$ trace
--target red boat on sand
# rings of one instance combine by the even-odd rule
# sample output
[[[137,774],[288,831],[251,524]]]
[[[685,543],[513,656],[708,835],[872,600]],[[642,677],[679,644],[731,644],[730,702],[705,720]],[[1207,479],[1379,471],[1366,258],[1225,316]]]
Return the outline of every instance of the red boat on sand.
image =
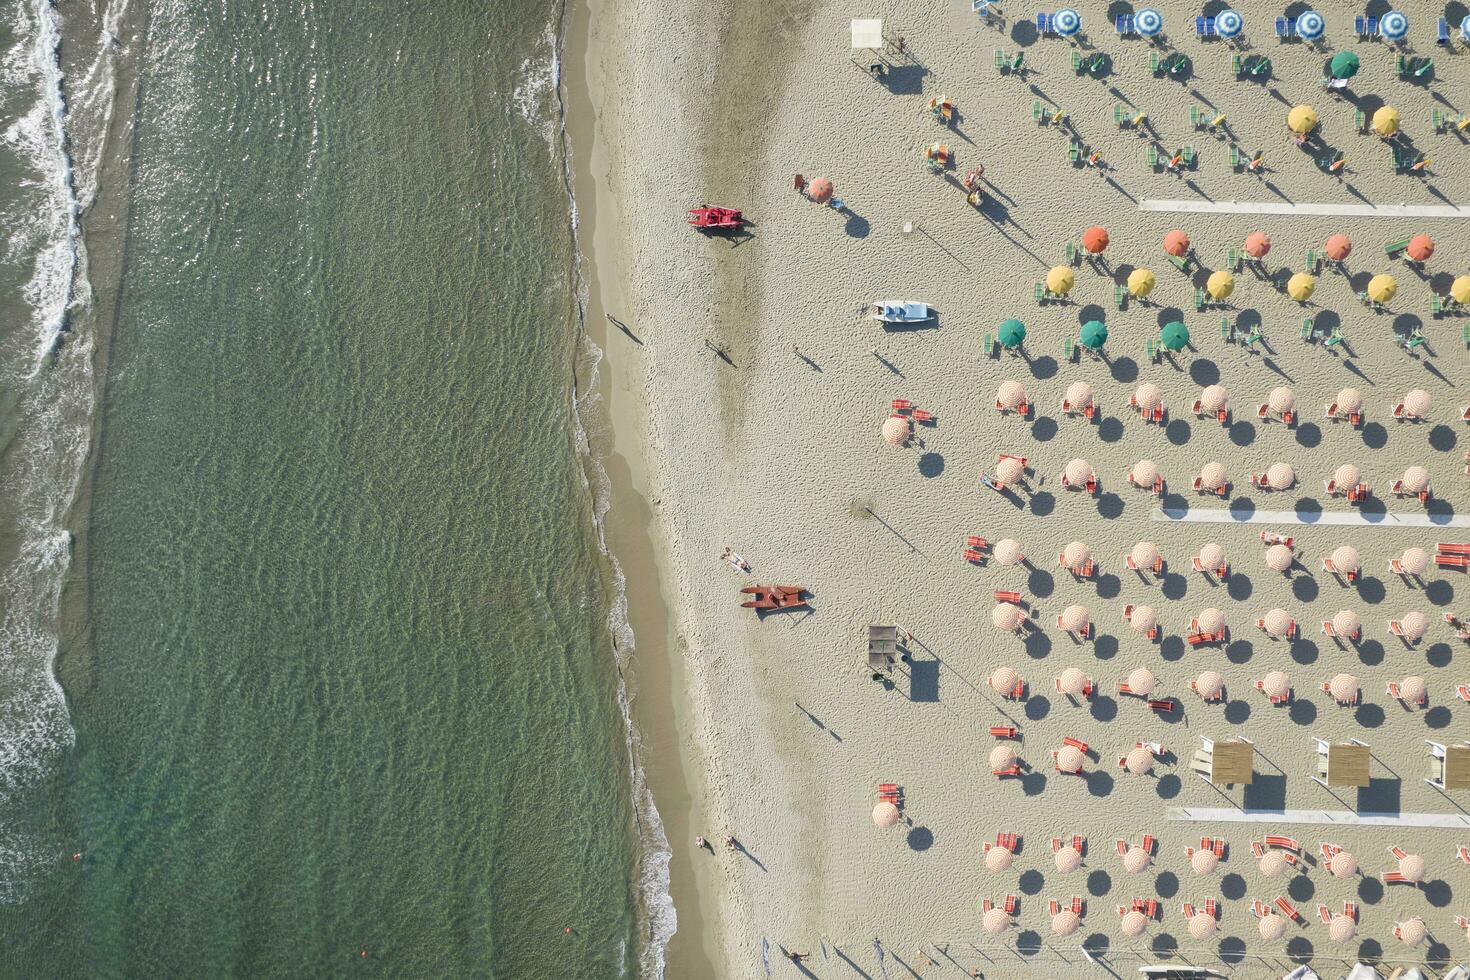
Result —
[[[753,599],[742,603],[742,608],[750,608],[760,610],[794,608],[808,605],[803,596],[807,590],[801,585],[753,585],[740,589],[742,594],[752,595]]]
[[[743,225],[742,212],[738,209],[708,206],[701,206],[690,210],[689,224],[701,229],[722,230],[740,229]]]

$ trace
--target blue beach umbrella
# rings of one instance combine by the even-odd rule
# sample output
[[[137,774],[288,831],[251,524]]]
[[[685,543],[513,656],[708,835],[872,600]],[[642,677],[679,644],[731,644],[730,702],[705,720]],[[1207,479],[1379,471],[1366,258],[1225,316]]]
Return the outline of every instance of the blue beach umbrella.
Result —
[[[1459,31],[1462,40],[1470,40],[1470,15],[1466,15],[1462,20],[1460,24]]]
[[[1216,15],[1216,30],[1219,36],[1228,39],[1238,37],[1243,32],[1243,17],[1232,9],[1226,9]]]
[[[1053,26],[1057,33],[1064,37],[1073,37],[1081,30],[1081,15],[1073,8],[1062,8],[1053,15]]]
[[[1312,10],[1308,10],[1297,17],[1296,24],[1296,33],[1305,40],[1315,40],[1321,38],[1325,31],[1325,20],[1320,14]]]
[[[1393,10],[1381,17],[1379,24],[1380,33],[1386,40],[1397,41],[1402,39],[1408,34],[1409,24],[1407,16],[1401,12]]]
[[[1163,30],[1163,18],[1158,10],[1151,8],[1145,8],[1138,11],[1135,15],[1135,28],[1140,35],[1146,37],[1154,37]]]

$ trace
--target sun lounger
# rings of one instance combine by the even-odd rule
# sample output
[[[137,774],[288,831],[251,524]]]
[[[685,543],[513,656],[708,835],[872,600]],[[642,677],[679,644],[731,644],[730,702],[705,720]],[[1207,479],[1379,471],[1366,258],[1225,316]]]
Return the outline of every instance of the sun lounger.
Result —
[[[892,409],[896,412],[907,412],[912,408],[912,404],[910,400],[897,398],[892,400]]]
[[[1436,550],[1439,554],[1462,555],[1470,556],[1470,544],[1452,543],[1439,542],[1436,546]]]
[[[1277,897],[1274,903],[1289,920],[1298,921],[1300,916],[1295,907],[1284,897]]]
[[[1014,852],[1019,850],[1021,836],[1013,832],[1001,832],[997,834],[996,844]]]
[[[1015,915],[1018,909],[1018,898],[1013,894],[1008,894],[1005,896],[1003,908],[1006,913],[1010,915]]]
[[[1382,880],[1386,883],[1407,883],[1408,879],[1400,872],[1385,872],[1382,876]]]
[[[1019,605],[1021,602],[1021,594],[1016,591],[1000,591],[998,590],[993,593],[995,601],[1000,602],[1005,602]]]
[[[1436,555],[1435,559],[1437,567],[1454,568],[1464,570],[1470,567],[1470,557],[1459,555]]]
[[[993,770],[993,775],[997,777],[1018,777],[1022,774],[1019,765],[1014,765],[1000,770]]]
[[[1466,702],[1470,702],[1470,685],[1461,684],[1456,687],[1456,695]]]
[[[1470,847],[1461,845],[1456,849],[1456,857],[1464,864],[1470,865]]]
[[[1287,836],[1267,835],[1264,840],[1266,846],[1294,851],[1300,851],[1300,843],[1295,839]]]
[[[1063,741],[1064,745],[1072,747],[1077,749],[1085,754],[1089,753],[1089,748],[1088,743],[1071,737],[1064,737]]]
[[[989,730],[990,735],[997,738],[1016,739],[1018,734],[1018,729],[1013,726],[992,726]]]
[[[1161,699],[1157,700],[1148,700],[1148,707],[1152,710],[1158,713],[1165,714],[1172,713],[1176,707],[1176,703],[1171,699]]]

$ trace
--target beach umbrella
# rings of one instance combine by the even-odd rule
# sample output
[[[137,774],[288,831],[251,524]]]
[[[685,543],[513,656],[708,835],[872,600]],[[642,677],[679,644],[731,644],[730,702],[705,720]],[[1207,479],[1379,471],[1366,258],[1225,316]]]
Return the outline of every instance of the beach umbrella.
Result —
[[[1470,303],[1470,275],[1462,275],[1454,279],[1450,287],[1449,293],[1452,300],[1458,304],[1465,305]]]
[[[833,195],[833,185],[829,179],[822,177],[816,177],[808,186],[808,193],[811,199],[817,203],[826,203]]]
[[[1158,478],[1158,468],[1152,460],[1141,460],[1132,467],[1130,474],[1130,478],[1133,483],[1145,487],[1152,487]]]
[[[1107,328],[1104,322],[1100,320],[1091,320],[1082,325],[1080,336],[1080,341],[1083,346],[1093,350],[1100,349],[1106,341],[1108,336]]]
[[[1064,568],[1073,569],[1081,568],[1091,559],[1092,555],[1089,547],[1081,541],[1072,541],[1067,544],[1062,552]]]
[[[1233,291],[1235,283],[1233,275],[1229,271],[1219,270],[1212,273],[1208,278],[1206,285],[1206,289],[1211,298],[1218,300],[1222,300],[1229,296]]]
[[[1132,549],[1130,555],[1135,565],[1140,569],[1152,569],[1159,559],[1159,552],[1155,544],[1149,541],[1139,541]]]
[[[900,813],[898,807],[891,802],[884,801],[877,804],[872,811],[872,819],[874,824],[881,828],[888,828],[898,824]]]
[[[1288,112],[1288,126],[1291,131],[1299,135],[1304,135],[1311,132],[1317,125],[1318,117],[1315,109],[1309,105],[1297,105]]]
[[[1285,872],[1288,864],[1285,854],[1279,850],[1273,849],[1265,852],[1259,862],[1259,869],[1266,878],[1278,878]]]
[[[995,669],[988,678],[988,683],[993,690],[1004,695],[1010,694],[1016,687],[1019,677],[1015,670],[1007,666],[1002,666]],[[1020,612],[1019,608],[1011,604],[1002,604],[1002,606]]]
[[[997,389],[996,399],[1004,409],[1015,410],[1026,398],[1026,390],[1020,382],[1013,380],[1004,380]]]
[[[1333,56],[1329,63],[1329,72],[1334,79],[1348,79],[1356,75],[1360,67],[1360,59],[1355,53],[1348,51],[1340,51]]]
[[[1334,261],[1344,261],[1350,253],[1352,247],[1350,239],[1345,234],[1335,233],[1327,238],[1324,244],[1324,250],[1328,258]]]
[[[1343,914],[1332,916],[1329,925],[1329,938],[1334,942],[1344,943],[1352,940],[1356,933],[1356,924],[1352,918]]]
[[[1410,259],[1416,262],[1425,262],[1433,253],[1436,246],[1433,240],[1428,234],[1419,234],[1410,239],[1406,251]]]
[[[1303,302],[1310,298],[1315,288],[1316,277],[1308,273],[1303,272],[1293,274],[1288,281],[1287,292],[1290,298],[1299,302]]]
[[[1392,299],[1397,289],[1396,279],[1392,275],[1384,274],[1374,275],[1367,286],[1367,294],[1374,303],[1385,303]]]
[[[1297,16],[1296,25],[1296,32],[1298,36],[1307,41],[1314,41],[1322,37],[1325,30],[1325,19],[1319,14],[1311,9]]]
[[[1358,633],[1361,627],[1360,617],[1353,611],[1344,609],[1337,612],[1332,619],[1333,629],[1339,636],[1350,637]]]
[[[1425,390],[1415,388],[1406,393],[1403,402],[1405,411],[1408,415],[1416,417],[1423,417],[1427,415],[1430,409],[1432,402],[1431,396]]]
[[[1292,410],[1295,404],[1294,392],[1290,387],[1278,386],[1269,393],[1268,400],[1268,407],[1270,411],[1279,414],[1283,414]]]
[[[1343,388],[1337,395],[1336,403],[1340,412],[1355,412],[1362,408],[1362,394],[1357,388]]]
[[[1094,477],[1094,470],[1087,461],[1080,459],[1072,459],[1066,466],[1064,472],[1068,482],[1074,485],[1081,486]]]
[[[1243,19],[1240,14],[1228,8],[1216,14],[1216,30],[1219,36],[1226,39],[1232,39],[1239,36],[1243,30]]]
[[[1194,689],[1201,696],[1207,698],[1217,698],[1223,689],[1223,676],[1216,671],[1208,670],[1201,673],[1195,680]]]
[[[1199,627],[1201,632],[1213,634],[1221,632],[1225,628],[1226,618],[1222,610],[1214,607],[1207,607],[1202,609],[1197,617]]]
[[[1262,938],[1269,941],[1279,940],[1284,934],[1287,927],[1285,917],[1274,914],[1266,914],[1258,920],[1258,931]]]
[[[1151,863],[1151,858],[1148,852],[1141,848],[1136,846],[1128,849],[1123,857],[1123,864],[1126,872],[1132,874],[1140,873],[1147,869]]]
[[[1283,462],[1271,464],[1267,471],[1266,480],[1271,489],[1280,491],[1291,488],[1295,482],[1295,476],[1294,471],[1290,464]]]
[[[1207,569],[1217,569],[1224,563],[1225,557],[1223,548],[1215,542],[1208,542],[1201,547],[1198,557],[1202,566]]]
[[[1081,771],[1085,758],[1080,750],[1073,746],[1066,745],[1057,753],[1056,765],[1062,772],[1071,773],[1077,773]]]
[[[1061,628],[1069,632],[1078,633],[1084,633],[1088,631],[1089,625],[1089,610],[1085,606],[1073,604],[1066,607],[1060,617]]]
[[[1134,694],[1146,697],[1152,693],[1156,685],[1156,678],[1152,671],[1146,667],[1139,667],[1131,671],[1127,680],[1128,687]]]
[[[1227,475],[1223,465],[1217,462],[1211,462],[1202,467],[1199,475],[1203,489],[1214,491],[1224,487],[1227,481]],[[1218,567],[1206,563],[1206,567]]]
[[[1195,851],[1190,860],[1192,870],[1198,875],[1207,875],[1216,871],[1219,863],[1219,858],[1213,850],[1202,848]]]
[[[1161,333],[1161,344],[1167,351],[1178,351],[1184,349],[1190,343],[1190,336],[1187,328],[1181,321],[1172,321],[1163,327]],[[1228,285],[1224,293],[1216,298],[1223,298],[1233,287],[1233,280]],[[1229,273],[1218,272],[1211,276],[1211,282],[1214,283],[1214,276],[1223,275],[1228,277]]]
[[[1347,702],[1355,700],[1359,691],[1359,682],[1355,675],[1341,673],[1333,676],[1328,685],[1330,695],[1336,700]]]
[[[1426,550],[1418,547],[1410,547],[1404,552],[1400,559],[1402,567],[1406,573],[1417,576],[1422,575],[1428,570],[1430,558]]]
[[[1094,403],[1094,391],[1091,385],[1086,382],[1079,381],[1070,383],[1066,390],[1065,399],[1072,407],[1074,411],[1084,409]]]
[[[1332,480],[1339,489],[1356,486],[1360,479],[1360,470],[1355,464],[1345,463],[1336,468]]]
[[[1078,668],[1072,667],[1064,670],[1058,678],[1058,687],[1061,693],[1071,696],[1081,696],[1086,687],[1088,679],[1085,673]]]
[[[892,446],[901,446],[908,440],[910,433],[910,423],[907,418],[898,416],[891,416],[883,424],[881,434],[884,441]]]
[[[992,749],[989,755],[989,763],[993,771],[1003,770],[1015,764],[1018,758],[1018,754],[1015,748],[1008,744],[999,744]]]
[[[1263,618],[1265,631],[1272,637],[1278,638],[1285,637],[1290,627],[1291,617],[1282,608],[1272,608]]]
[[[1135,298],[1142,298],[1148,295],[1154,288],[1156,279],[1154,273],[1144,268],[1136,268],[1128,275],[1127,286],[1130,295]]]
[[[1148,919],[1142,912],[1135,910],[1130,910],[1123,915],[1120,921],[1120,928],[1125,935],[1133,937],[1141,936],[1147,929]]]
[[[1205,940],[1214,935],[1218,927],[1218,923],[1214,916],[1205,913],[1200,911],[1190,918],[1188,927],[1191,937],[1197,940]]]
[[[1389,137],[1398,132],[1400,123],[1400,117],[1398,111],[1390,106],[1385,105],[1376,110],[1372,118],[1372,127],[1380,136]]]
[[[1175,229],[1166,233],[1163,240],[1163,247],[1167,254],[1177,257],[1184,257],[1190,249],[1190,238],[1183,230]]]
[[[992,846],[985,853],[985,862],[988,870],[992,872],[997,873],[1009,870],[1014,860],[1014,854],[1009,849],[999,846]]]
[[[1137,408],[1150,411],[1161,403],[1161,391],[1156,384],[1147,382],[1138,386],[1134,394],[1134,402]]]
[[[1283,544],[1276,544],[1267,549],[1265,557],[1267,567],[1276,572],[1285,572],[1295,563],[1295,556],[1292,549]]]
[[[1427,691],[1426,683],[1423,677],[1416,675],[1410,675],[1403,678],[1400,684],[1400,693],[1402,700],[1414,703],[1418,703],[1425,698]]]
[[[1054,935],[1065,936],[1072,934],[1080,927],[1081,920],[1079,916],[1070,909],[1065,909],[1058,912],[1051,920],[1051,928]]]
[[[1057,266],[1050,269],[1045,280],[1046,290],[1055,295],[1065,295],[1071,291],[1075,281],[1075,275],[1073,270],[1066,266]]]
[[[1078,849],[1070,845],[1066,845],[1057,850],[1054,856],[1054,864],[1057,870],[1064,873],[1077,870],[1082,865],[1082,855]]]
[[[1360,558],[1358,550],[1351,546],[1344,545],[1335,548],[1331,555],[1331,562],[1342,574],[1356,573],[1360,567]]]
[[[1227,389],[1222,385],[1212,384],[1201,390],[1200,402],[1204,411],[1214,413],[1224,409],[1228,406],[1229,397]]]
[[[1025,560],[1024,552],[1019,542],[1014,539],[1004,538],[997,542],[993,549],[992,554],[998,565],[1005,566],[1013,566]]]
[[[1244,250],[1247,255],[1253,258],[1262,258],[1270,251],[1271,241],[1268,235],[1261,231],[1254,231],[1248,234],[1244,242]]]
[[[1073,8],[1062,8],[1054,13],[1052,19],[1053,27],[1057,34],[1064,37],[1072,37],[1078,34],[1081,28],[1081,15]]]
[[[1428,621],[1424,614],[1416,610],[1405,613],[1401,621],[1401,625],[1406,637],[1411,640],[1417,640],[1423,637],[1427,629]]]
[[[1013,633],[1018,631],[1025,617],[1025,613],[1019,606],[1009,603],[1000,603],[993,608],[992,615],[992,623],[996,628]],[[994,675],[992,675],[992,683],[994,680]],[[1013,686],[1006,691],[1013,689]]]
[[[1012,318],[1002,322],[998,329],[999,342],[1005,347],[1012,349],[1020,347],[1026,336],[1026,327],[1022,321]]]
[[[1422,919],[1416,916],[1397,925],[1398,938],[1409,947],[1416,947],[1422,944],[1427,935],[1427,929]]]
[[[1459,27],[1459,33],[1462,40],[1470,37],[1470,13],[1461,19]]]
[[[985,932],[992,935],[998,935],[1004,932],[1011,924],[1011,917],[1003,908],[993,907],[984,913],[982,923]]]
[[[1416,494],[1428,488],[1429,484],[1429,473],[1423,466],[1414,465],[1407,468],[1404,472],[1402,479],[1403,489]]]
[[[1013,485],[1024,479],[1024,465],[1020,460],[1008,456],[998,461],[996,474],[999,482],[1004,485]]]
[[[1414,854],[1408,854],[1398,860],[1398,870],[1408,882],[1415,883],[1422,882],[1426,869],[1425,861],[1421,856]]]
[[[1153,8],[1142,8],[1136,12],[1134,19],[1134,25],[1137,32],[1144,37],[1153,37],[1159,34],[1163,28],[1163,18],[1159,11]]]
[[[1409,24],[1407,16],[1398,10],[1391,10],[1380,18],[1379,25],[1379,32],[1386,39],[1392,41],[1402,40],[1408,32]]]
[[[1346,851],[1339,851],[1329,862],[1329,871],[1336,877],[1350,877],[1358,872],[1358,862],[1354,855]]]
[[[1136,747],[1130,750],[1125,760],[1125,766],[1130,773],[1136,775],[1145,775],[1152,771],[1155,760],[1152,752],[1146,748]]]
[[[1291,688],[1288,674],[1282,671],[1276,670],[1267,673],[1262,680],[1262,689],[1264,693],[1273,698],[1285,697],[1289,692]]]
[[[1093,226],[1083,232],[1082,243],[1084,248],[1088,253],[1097,254],[1103,252],[1107,247],[1110,241],[1108,233],[1105,229],[1099,226]]]

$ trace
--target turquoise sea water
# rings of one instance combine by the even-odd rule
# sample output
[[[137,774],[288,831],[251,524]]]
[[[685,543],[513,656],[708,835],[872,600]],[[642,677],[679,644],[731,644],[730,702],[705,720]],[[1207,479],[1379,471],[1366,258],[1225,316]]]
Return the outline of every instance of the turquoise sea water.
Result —
[[[207,4],[134,0],[113,18],[123,37],[134,37],[139,91],[128,139],[106,149],[128,159],[123,265],[114,318],[94,324],[74,297],[75,331],[45,371],[82,370],[93,339],[107,341],[106,372],[93,380],[91,484],[70,524],[85,531],[85,565],[72,571],[79,629],[60,644],[66,699],[36,697],[48,737],[17,749],[31,775],[0,786],[13,829],[0,923],[9,976],[347,976],[617,977],[637,972],[645,931],[626,737],[609,627],[610,571],[598,548],[570,386],[578,348],[572,254],[554,80],[558,6],[545,0],[417,5],[330,2]],[[36,689],[51,689],[43,648],[26,663]]]

